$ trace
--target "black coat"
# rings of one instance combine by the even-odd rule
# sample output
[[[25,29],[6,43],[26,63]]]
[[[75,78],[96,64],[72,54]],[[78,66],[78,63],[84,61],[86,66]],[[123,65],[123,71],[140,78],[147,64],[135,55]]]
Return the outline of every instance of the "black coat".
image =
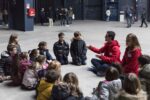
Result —
[[[85,41],[81,39],[80,40],[74,39],[73,40],[71,44],[70,51],[72,58],[82,58],[80,59],[85,60],[88,58],[86,56],[87,50]]]
[[[67,57],[69,54],[69,44],[68,43],[64,41],[63,45],[62,43],[58,41],[54,44],[53,49],[54,53],[56,57],[56,58],[62,56]]]

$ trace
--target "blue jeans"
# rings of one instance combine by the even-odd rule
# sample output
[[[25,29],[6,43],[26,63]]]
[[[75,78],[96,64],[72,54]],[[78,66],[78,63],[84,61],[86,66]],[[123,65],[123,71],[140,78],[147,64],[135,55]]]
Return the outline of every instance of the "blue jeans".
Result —
[[[96,59],[92,59],[91,62],[98,72],[99,71],[106,72],[106,70],[112,65],[110,64],[109,64],[101,60]]]

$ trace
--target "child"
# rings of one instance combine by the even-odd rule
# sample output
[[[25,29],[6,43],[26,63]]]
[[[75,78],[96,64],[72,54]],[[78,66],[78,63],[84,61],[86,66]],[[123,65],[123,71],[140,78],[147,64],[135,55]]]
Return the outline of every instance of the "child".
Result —
[[[58,83],[58,82],[60,75],[57,71],[53,70],[49,70],[49,72],[48,70],[45,77],[47,78],[45,80],[41,80],[37,88],[37,94],[38,92],[37,100],[50,100],[51,96],[51,92],[54,84]]]
[[[20,65],[19,63],[19,68],[21,76],[21,80],[22,79],[25,71],[30,65],[31,67],[31,61],[29,59],[29,54],[26,52],[22,52],[20,56],[20,63],[19,61]]]
[[[58,35],[59,39],[55,44],[54,43],[53,50],[57,60],[63,65],[68,64],[68,60],[69,50],[69,45],[64,39],[64,33],[60,33]]]
[[[81,39],[81,33],[77,31],[77,32],[74,33],[74,37],[71,43],[70,52],[71,52],[72,62],[74,65],[80,65],[78,66],[82,65],[86,65],[86,62],[85,62],[87,58],[86,56],[87,50],[85,41]]]
[[[5,80],[10,79],[11,71],[12,60],[11,55],[13,51],[16,47],[13,45],[8,45],[7,49],[8,50],[1,53],[0,66],[0,80],[1,82]]]
[[[138,61],[139,55],[140,57],[142,53],[141,52],[141,48],[137,37],[135,36],[137,35],[135,35],[131,33],[132,34],[128,34],[126,38],[126,43],[127,47],[124,54],[122,61],[123,70],[125,74],[132,73],[136,73],[134,74],[138,75],[138,71],[139,67],[138,68],[139,64]]]
[[[54,70],[60,73],[61,73],[61,66],[60,62],[59,62],[56,60],[55,60],[50,63],[49,64],[47,70]]]
[[[31,90],[35,89],[37,85],[38,81],[38,77],[36,67],[37,67],[36,63],[33,63],[31,67],[30,65],[26,70],[23,77],[22,85],[22,89]]]
[[[138,75],[141,82],[142,88],[142,89],[146,91],[148,95],[148,99],[146,100],[150,100],[150,56],[148,55],[141,55],[138,59],[138,61],[140,65],[139,75]]]
[[[51,62],[53,58],[52,58],[51,54],[50,54],[48,49],[47,48],[47,43],[45,41],[41,41],[43,42],[40,42],[38,46],[40,48],[38,48],[40,55],[45,55],[49,63],[50,62]]]
[[[124,83],[123,90],[119,91],[116,97],[115,96],[115,100],[147,100],[147,96],[146,93],[141,90],[141,85],[139,80],[136,74],[132,73],[129,73],[125,79]]]
[[[89,100],[94,100],[92,99],[97,100],[114,100],[115,93],[116,95],[118,91],[122,89],[122,83],[120,79],[119,78],[119,73],[117,69],[113,67],[110,67],[106,72],[105,79],[107,80],[101,81],[100,82],[98,86],[94,91],[93,93],[93,97],[91,98],[86,99]]]
[[[17,52],[20,53],[21,53],[21,49],[19,44],[18,41],[18,35],[16,34],[11,34],[11,36],[10,36],[8,45],[11,44],[11,45],[15,45],[17,49]]]
[[[30,60],[34,62],[36,61],[36,59],[40,54],[39,55],[39,50],[37,49],[33,49],[30,54]]]
[[[63,81],[63,83],[60,83],[56,85],[55,84],[52,90],[51,99],[52,100],[83,100],[83,95],[79,88],[79,84],[77,76],[73,73],[68,73],[64,76]]]

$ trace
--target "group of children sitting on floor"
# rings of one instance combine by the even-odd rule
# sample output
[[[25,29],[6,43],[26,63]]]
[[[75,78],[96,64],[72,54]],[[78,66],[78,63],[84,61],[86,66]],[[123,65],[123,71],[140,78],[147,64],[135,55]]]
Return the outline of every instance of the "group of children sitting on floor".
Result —
[[[115,62],[109,65],[105,70],[105,80],[99,82],[98,86],[93,89],[92,97],[85,97],[79,87],[79,82],[78,78],[74,72],[67,73],[62,79],[61,72],[61,65],[67,64],[69,63],[68,59],[69,49],[72,57],[72,63],[75,65],[85,65],[87,48],[85,43],[81,37],[80,32],[75,32],[71,43],[70,50],[68,43],[64,41],[64,33],[61,33],[58,35],[59,39],[54,45],[53,49],[57,60],[53,59],[47,48],[47,43],[43,41],[39,43],[38,48],[32,50],[28,52],[22,52],[20,46],[18,42],[18,35],[14,34],[11,35],[9,41],[7,48],[7,51],[2,52],[1,56],[0,65],[0,78],[1,82],[7,80],[12,80],[12,85],[16,86],[20,85],[22,89],[29,90],[36,90],[36,96],[37,100],[149,100],[150,98],[150,56],[146,55],[141,55],[136,59],[139,64],[138,73],[133,72],[125,73],[123,69],[121,63]],[[98,56],[99,58],[103,58],[102,56]],[[92,50],[92,47],[87,47]],[[129,53],[128,56],[132,56]],[[110,36],[108,35],[107,39]]]

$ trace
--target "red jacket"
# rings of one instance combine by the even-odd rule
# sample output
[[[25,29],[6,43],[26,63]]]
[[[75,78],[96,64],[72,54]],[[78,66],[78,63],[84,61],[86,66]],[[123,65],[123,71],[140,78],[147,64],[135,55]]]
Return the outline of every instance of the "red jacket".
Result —
[[[126,73],[127,74],[132,72],[133,73],[137,74],[138,76],[138,67],[139,69],[138,57],[141,56],[141,49],[139,48],[133,49],[135,50],[129,51],[129,50],[127,47],[126,50],[124,54],[124,56],[122,60],[122,64],[124,73]]]
[[[98,49],[94,47],[91,46],[89,49],[96,53],[101,54],[99,53],[103,53],[105,54],[98,57],[101,59],[101,60],[106,62],[107,63],[120,62],[118,63],[122,62],[120,60],[120,54],[121,54],[120,50],[120,46],[117,40],[114,40],[110,43],[106,42],[102,48]]]

